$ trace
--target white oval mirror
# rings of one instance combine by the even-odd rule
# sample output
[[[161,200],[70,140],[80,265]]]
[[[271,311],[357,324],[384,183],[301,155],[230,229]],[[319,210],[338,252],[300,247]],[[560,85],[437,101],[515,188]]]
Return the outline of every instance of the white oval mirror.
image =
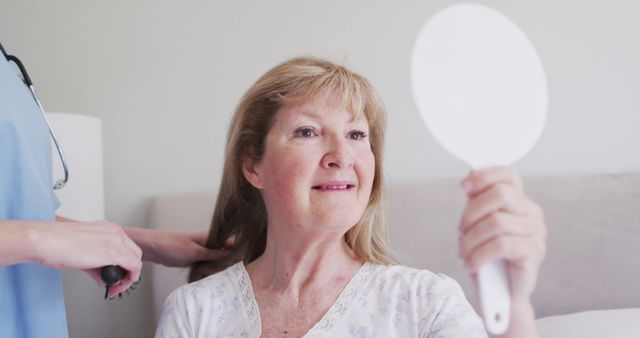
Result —
[[[467,163],[473,170],[498,165],[509,165],[524,156],[533,146],[542,132],[547,113],[547,87],[543,67],[532,44],[515,24],[497,11],[478,4],[460,4],[445,8],[431,17],[420,32],[414,47],[411,66],[412,88],[417,107],[425,124],[436,140],[440,144],[453,155]],[[509,291],[504,262],[493,262],[482,267],[478,274],[478,288],[485,325],[490,333],[501,334],[507,329],[509,321]]]

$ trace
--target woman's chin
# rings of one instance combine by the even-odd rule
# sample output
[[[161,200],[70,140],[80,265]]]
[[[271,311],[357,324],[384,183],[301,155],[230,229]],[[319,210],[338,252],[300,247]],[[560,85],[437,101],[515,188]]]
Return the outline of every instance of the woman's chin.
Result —
[[[349,230],[358,222],[361,217],[362,213],[356,214],[351,210],[341,212],[337,212],[329,214],[325,214],[317,218],[315,223],[320,227],[327,229],[339,231],[343,234]]]

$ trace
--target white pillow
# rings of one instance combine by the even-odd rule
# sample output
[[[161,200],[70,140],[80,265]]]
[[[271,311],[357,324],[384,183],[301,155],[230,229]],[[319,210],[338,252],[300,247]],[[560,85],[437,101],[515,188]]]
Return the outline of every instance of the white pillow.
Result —
[[[582,312],[556,316],[552,316],[541,318],[536,321],[539,332],[541,338],[594,338],[598,337],[615,338],[636,338],[640,337],[640,308],[630,308],[628,309],[602,310]]]

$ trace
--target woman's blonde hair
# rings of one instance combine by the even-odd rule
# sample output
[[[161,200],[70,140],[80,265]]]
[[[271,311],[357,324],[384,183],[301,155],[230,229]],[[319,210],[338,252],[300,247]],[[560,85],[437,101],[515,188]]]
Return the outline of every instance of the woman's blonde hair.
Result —
[[[257,80],[241,99],[230,125],[227,142],[224,169],[206,247],[219,249],[225,247],[230,239],[235,239],[228,255],[221,260],[197,262],[192,267],[189,280],[194,281],[221,270],[241,260],[251,262],[263,253],[266,245],[267,221],[266,209],[260,192],[247,181],[241,170],[242,163],[247,160],[259,162],[265,153],[266,139],[278,110],[285,105],[300,104],[320,95],[328,94],[355,116],[363,113],[368,122],[370,143],[375,159],[375,173],[368,205],[359,221],[345,235],[345,241],[358,258],[370,262],[384,264],[396,263],[387,244],[383,200],[383,180],[382,155],[386,114],[382,102],[368,80],[346,68],[318,58],[300,57],[283,62],[270,70]]]

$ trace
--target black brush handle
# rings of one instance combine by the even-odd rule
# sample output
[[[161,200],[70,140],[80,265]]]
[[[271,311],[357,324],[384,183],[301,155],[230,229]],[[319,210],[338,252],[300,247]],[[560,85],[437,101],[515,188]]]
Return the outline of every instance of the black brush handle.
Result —
[[[102,268],[100,274],[102,280],[106,286],[112,286],[116,284],[124,278],[126,271],[120,267],[114,265],[110,265]]]

